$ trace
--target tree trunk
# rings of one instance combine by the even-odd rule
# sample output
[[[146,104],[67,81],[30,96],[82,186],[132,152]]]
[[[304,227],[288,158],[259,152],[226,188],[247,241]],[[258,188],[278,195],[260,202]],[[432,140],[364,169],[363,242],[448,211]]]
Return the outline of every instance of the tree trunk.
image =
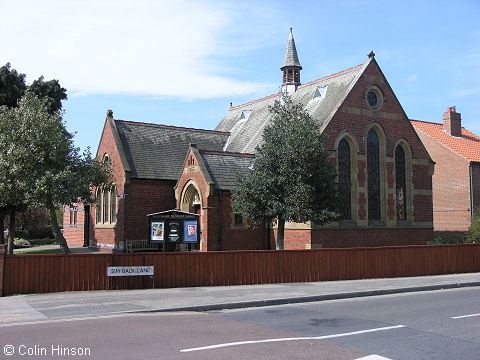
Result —
[[[9,255],[13,255],[14,244],[15,232],[15,214],[16,212],[14,207],[10,212],[9,216],[8,237],[8,241],[7,254]]]
[[[284,248],[284,238],[285,220],[280,218],[278,220],[277,240],[276,246],[276,250],[283,250]]]
[[[70,251],[67,243],[60,229],[58,224],[57,219],[55,208],[52,204],[48,208],[51,223],[53,232],[56,240],[57,244],[60,245],[61,249],[64,254],[68,254]]]

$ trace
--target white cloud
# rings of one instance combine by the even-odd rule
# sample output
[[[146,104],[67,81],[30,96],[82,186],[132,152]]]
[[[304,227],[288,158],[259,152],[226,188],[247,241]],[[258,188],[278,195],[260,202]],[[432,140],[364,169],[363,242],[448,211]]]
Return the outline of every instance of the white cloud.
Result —
[[[0,8],[2,15],[0,31],[4,34],[0,56],[0,65],[10,61],[13,68],[28,75],[27,83],[43,74],[46,79],[56,78],[72,94],[111,93],[124,93],[205,98],[247,94],[258,91],[268,85],[235,80],[224,75],[226,66],[220,64],[221,56],[232,56],[225,36],[236,38],[230,46],[237,46],[256,30],[252,27],[253,22],[242,20],[241,12],[248,10],[230,3],[202,1],[150,1],[146,0],[130,1],[126,0],[108,1],[89,0],[85,1],[37,1],[16,0],[1,3]],[[261,36],[252,41],[251,48],[255,48],[268,33],[265,29],[269,21],[258,22],[262,28]],[[242,48],[242,54],[248,53],[248,49]]]
[[[415,82],[418,78],[418,74],[414,73],[416,74],[413,74],[409,75],[405,80],[404,78],[404,82],[411,83],[411,82]]]

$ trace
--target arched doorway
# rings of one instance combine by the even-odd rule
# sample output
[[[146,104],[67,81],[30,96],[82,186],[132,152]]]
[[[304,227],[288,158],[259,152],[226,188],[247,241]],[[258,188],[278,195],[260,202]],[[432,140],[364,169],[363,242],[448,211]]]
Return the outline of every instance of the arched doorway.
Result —
[[[199,215],[200,232],[200,243],[195,245],[195,249],[202,251],[203,247],[202,243],[203,239],[202,232],[202,217],[201,219],[202,211],[202,198],[200,189],[196,183],[192,180],[186,184],[182,193],[180,203],[180,210],[185,212],[194,213]]]

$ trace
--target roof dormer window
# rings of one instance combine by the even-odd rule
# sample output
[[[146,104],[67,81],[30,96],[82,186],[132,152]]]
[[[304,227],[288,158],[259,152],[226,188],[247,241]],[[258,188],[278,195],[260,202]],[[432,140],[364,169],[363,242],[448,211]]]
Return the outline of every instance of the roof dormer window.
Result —
[[[321,87],[323,86],[318,86],[314,93],[312,100],[313,99],[326,97],[325,96],[327,90],[327,86]]]
[[[240,115],[240,120],[248,120],[249,116],[250,116],[252,111],[250,110],[243,110],[241,116]]]

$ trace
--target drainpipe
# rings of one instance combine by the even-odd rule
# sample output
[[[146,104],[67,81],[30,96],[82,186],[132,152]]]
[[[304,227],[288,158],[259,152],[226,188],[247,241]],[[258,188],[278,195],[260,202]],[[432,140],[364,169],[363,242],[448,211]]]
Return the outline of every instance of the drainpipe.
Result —
[[[218,250],[222,250],[222,243],[223,225],[223,217],[222,198],[222,192],[223,191],[219,190],[219,225],[220,227],[219,231],[218,246]]]
[[[469,166],[470,180],[470,189],[471,207],[471,217],[473,220],[474,212],[474,198],[473,175],[473,164],[471,161]]]

